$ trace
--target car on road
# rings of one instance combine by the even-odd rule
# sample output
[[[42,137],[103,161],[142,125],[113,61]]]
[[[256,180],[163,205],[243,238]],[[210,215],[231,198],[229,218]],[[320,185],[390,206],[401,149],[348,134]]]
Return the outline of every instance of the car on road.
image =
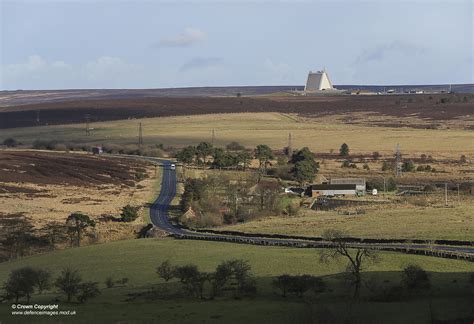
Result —
[[[175,170],[176,169],[176,165],[175,164],[171,164],[170,167],[171,170]]]

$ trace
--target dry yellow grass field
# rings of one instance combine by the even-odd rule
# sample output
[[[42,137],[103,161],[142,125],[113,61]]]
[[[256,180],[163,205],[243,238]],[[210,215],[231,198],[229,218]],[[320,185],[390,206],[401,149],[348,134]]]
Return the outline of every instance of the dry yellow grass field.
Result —
[[[81,181],[92,175],[95,170],[90,170],[89,174],[83,173],[84,169],[76,169],[66,163],[79,159],[78,163],[90,162],[89,167],[93,168],[95,163],[101,163],[93,157],[89,157],[83,154],[65,154],[49,152],[22,152],[4,152],[1,157],[8,160],[12,157],[23,159],[34,158],[35,163],[26,163],[31,169],[22,169],[23,165],[16,165],[16,170],[10,170],[31,178],[31,183],[28,179],[18,182],[11,179],[6,179],[8,174],[4,173],[4,178],[0,179],[0,216],[21,215],[30,219],[35,227],[40,228],[50,222],[64,223],[67,217],[74,212],[83,212],[96,221],[105,216],[119,217],[121,208],[128,204],[135,206],[141,206],[141,217],[131,223],[111,222],[99,222],[95,229],[98,235],[96,240],[105,241],[135,237],[135,233],[147,220],[148,209],[144,206],[153,199],[159,191],[159,183],[160,173],[152,166],[141,165],[148,177],[138,181],[132,186],[105,181],[100,184],[92,182],[89,186],[83,185]],[[41,175],[49,172],[49,164],[54,160],[64,161],[64,168],[55,170],[60,177],[47,176],[43,184]],[[111,170],[110,174],[121,168],[126,168],[128,164],[123,159],[107,158]],[[61,183],[53,184],[47,182],[62,181],[68,181],[70,178],[70,183]],[[106,180],[110,175],[100,173]],[[44,158],[44,164],[37,163]],[[66,176],[62,174],[65,170]]]
[[[221,114],[135,119],[130,120],[92,123],[92,136],[85,136],[84,124],[79,124],[8,129],[2,130],[2,137],[13,137],[26,144],[31,143],[36,139],[67,141],[77,143],[120,143],[129,144],[137,142],[139,122],[143,123],[143,134],[145,143],[162,143],[166,146],[183,146],[211,140],[212,130],[215,129],[215,144],[222,146],[232,141],[237,141],[246,146],[251,147],[263,143],[270,145],[274,149],[280,149],[287,145],[288,133],[291,132],[294,146],[299,147],[307,146],[315,152],[337,151],[342,143],[346,142],[354,153],[370,153],[376,150],[383,154],[392,154],[398,142],[404,154],[419,156],[423,153],[438,158],[457,158],[464,153],[470,160],[474,159],[474,150],[473,131],[465,128],[463,120],[453,120],[441,123],[438,129],[421,129],[414,126],[429,122],[415,117],[403,119],[402,127],[377,126],[385,120],[387,125],[395,123],[393,116],[384,118],[379,115],[375,117],[365,114],[335,115],[311,118],[291,114],[273,113],[235,113],[233,114]]]

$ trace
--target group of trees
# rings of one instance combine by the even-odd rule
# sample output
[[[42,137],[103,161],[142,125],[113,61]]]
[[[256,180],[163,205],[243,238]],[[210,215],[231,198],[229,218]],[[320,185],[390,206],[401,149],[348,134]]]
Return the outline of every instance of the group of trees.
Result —
[[[234,223],[238,221],[243,221],[266,214],[277,214],[284,211],[282,189],[278,182],[273,179],[263,179],[259,181],[255,177],[243,175],[238,179],[231,178],[225,175],[219,175],[210,173],[207,177],[200,179],[186,179],[184,187],[184,191],[181,197],[180,206],[183,213],[187,212],[191,206],[195,216],[193,219],[186,219],[184,215],[180,221],[189,226],[198,227],[219,225],[223,223]]]
[[[226,150],[214,147],[211,143],[206,142],[202,142],[195,146],[188,146],[177,152],[176,157],[178,161],[188,165],[196,164],[197,165],[201,165],[210,164],[213,168],[241,169],[246,170],[254,156],[251,152],[247,151],[243,146],[236,142],[233,142],[226,146]]]
[[[316,162],[314,154],[306,146],[300,150],[296,151],[292,156],[290,162],[293,166],[291,172],[294,177],[300,184],[304,184],[312,181],[319,170],[319,164],[320,163]]]
[[[66,228],[70,243],[71,246],[80,246],[83,236],[89,234],[89,229],[96,227],[96,222],[87,215],[79,212],[70,214],[66,221]]]
[[[266,173],[270,162],[274,157],[270,148],[265,145],[258,145],[255,150],[255,157],[259,162],[259,176],[255,177],[243,175],[237,179],[232,179],[225,175],[215,175],[211,174],[201,179],[186,179],[180,205],[183,212],[189,211],[190,206],[197,216],[192,219],[181,219],[185,224],[195,226],[206,226],[219,225],[223,222],[228,223],[233,223],[266,214],[282,214],[294,215],[299,208],[291,202],[284,201],[282,193],[282,187],[276,179],[261,177],[262,174]],[[319,165],[316,161],[314,154],[306,147],[305,147],[294,152],[289,160],[286,159],[280,163],[285,169],[287,173],[287,178],[298,181],[302,185],[313,180],[319,169]]]
[[[30,267],[24,267],[12,271],[3,286],[4,294],[2,297],[6,300],[14,300],[17,304],[21,298],[26,298],[26,302],[30,304],[31,296],[36,292],[41,295],[44,291],[50,290],[54,286],[66,296],[67,302],[71,302],[74,296],[80,304],[100,294],[98,283],[89,281],[84,282],[77,270],[73,270],[68,268],[63,270],[53,283],[51,272],[46,270]]]
[[[24,256],[35,250],[53,249],[56,245],[69,241],[70,246],[79,246],[83,240],[84,236],[91,235],[91,229],[95,228],[96,222],[86,215],[81,213],[73,213],[67,217],[66,223],[54,222],[50,222],[40,228],[35,227],[28,218],[22,217],[17,217],[9,219],[2,219],[0,223],[0,238],[1,248],[4,258],[11,259]]]
[[[7,300],[14,300],[18,304],[19,299],[26,296],[26,302],[29,303],[32,295],[36,290],[41,294],[45,290],[49,289],[51,285],[51,273],[45,270],[28,267],[24,267],[12,271],[9,276],[8,280],[4,283],[3,288],[5,292],[3,298]]]
[[[197,266],[192,264],[184,265],[172,265],[168,260],[161,263],[157,268],[156,273],[166,282],[175,281],[180,283],[182,288],[185,293],[200,299],[212,299],[229,293],[235,298],[256,294],[256,282],[251,272],[251,267],[249,262],[237,259],[222,262],[216,268],[214,272],[201,272]],[[353,289],[352,298],[356,299],[360,297],[363,280],[362,271],[367,269],[372,263],[378,261],[378,255],[375,251],[365,247],[350,246],[344,239],[343,233],[335,230],[327,230],[322,237],[331,246],[320,251],[320,259],[323,263],[334,262],[339,263],[340,259],[345,260],[347,265],[343,282]],[[274,278],[271,285],[280,292],[282,297],[294,296],[302,299],[309,291],[315,296],[328,291],[326,282],[322,278],[309,275],[294,275],[284,274]],[[393,287],[401,297],[402,290],[410,295],[415,292],[428,291],[431,286],[430,275],[417,265],[408,265],[403,269],[399,286]],[[369,281],[366,286],[370,289]]]
[[[250,271],[251,267],[247,261],[236,259],[223,262],[217,266],[214,272],[201,272],[196,265],[189,264],[180,266],[172,265],[169,261],[165,261],[157,267],[157,274],[167,282],[175,278],[181,285],[184,292],[200,299],[212,299],[218,296],[222,296],[226,292],[231,292],[234,298],[241,298],[245,296],[254,295],[256,292],[256,283]]]
[[[22,217],[15,217],[11,218],[5,218],[0,220],[0,246],[2,250],[2,255],[4,259],[12,259],[23,256],[28,254],[32,248],[45,248],[48,244],[47,237],[42,235],[31,223],[29,219]]]
[[[215,168],[230,168],[246,170],[253,159],[258,160],[258,168],[261,174],[267,174],[271,162],[275,157],[273,151],[268,145],[262,144],[256,146],[252,154],[237,142],[233,142],[226,146],[227,150],[213,147],[211,143],[203,142],[196,146],[188,146],[177,152],[176,156],[177,160],[185,164],[194,164],[201,165],[208,164]],[[319,169],[319,165],[315,160],[314,155],[306,146],[292,154],[288,162],[291,166],[290,173],[296,180],[302,183],[312,180]]]
[[[85,237],[94,237],[94,229],[97,223],[86,214],[80,212],[76,212],[69,215],[64,223],[55,221],[49,222],[42,227],[37,227],[33,225],[30,219],[23,217],[2,218],[0,221],[0,244],[1,258],[6,259],[12,259],[24,256],[35,250],[41,251],[41,250],[54,248],[59,244],[68,242],[71,247],[80,246]],[[119,221],[128,222],[134,221],[139,215],[139,211],[140,207],[127,205],[122,208]]]

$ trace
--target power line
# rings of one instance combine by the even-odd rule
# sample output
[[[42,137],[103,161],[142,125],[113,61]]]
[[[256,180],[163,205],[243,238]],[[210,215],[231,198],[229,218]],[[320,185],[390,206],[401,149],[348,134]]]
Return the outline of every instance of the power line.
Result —
[[[142,145],[143,143],[143,135],[142,124],[140,121],[139,126],[139,132],[138,145]]]
[[[397,142],[395,157],[395,171],[396,177],[400,177],[402,173],[402,166],[401,157],[400,146]]]

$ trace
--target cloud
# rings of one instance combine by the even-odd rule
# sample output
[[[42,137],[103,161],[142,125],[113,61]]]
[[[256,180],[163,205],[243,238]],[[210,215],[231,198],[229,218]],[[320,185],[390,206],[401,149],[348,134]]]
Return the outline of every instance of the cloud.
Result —
[[[195,43],[205,40],[206,34],[202,31],[198,29],[194,28],[187,28],[177,35],[161,39],[158,43],[154,44],[155,47],[184,47],[189,46]]]
[[[37,55],[30,55],[25,62],[14,64],[9,64],[5,65],[2,69],[6,79],[20,77],[26,74],[33,76],[38,73],[51,72],[55,70],[69,69],[71,66],[62,61],[56,61],[49,63],[42,58],[41,56]]]
[[[388,43],[378,45],[372,48],[366,49],[362,51],[355,61],[354,64],[368,63],[376,61],[381,61],[386,59],[390,56],[396,54],[401,54],[406,56],[410,56],[425,53],[425,49],[421,47],[405,41],[396,40]]]
[[[142,73],[142,66],[131,64],[118,57],[106,56],[102,56],[85,63],[72,65],[60,60],[54,61],[49,61],[38,55],[31,55],[24,62],[4,65],[2,66],[0,89],[59,89],[72,88],[91,87],[109,88],[126,87],[141,81]]]
[[[214,66],[218,65],[222,63],[222,59],[217,57],[195,57],[184,64],[180,67],[180,71],[183,72],[199,68],[205,68]]]

